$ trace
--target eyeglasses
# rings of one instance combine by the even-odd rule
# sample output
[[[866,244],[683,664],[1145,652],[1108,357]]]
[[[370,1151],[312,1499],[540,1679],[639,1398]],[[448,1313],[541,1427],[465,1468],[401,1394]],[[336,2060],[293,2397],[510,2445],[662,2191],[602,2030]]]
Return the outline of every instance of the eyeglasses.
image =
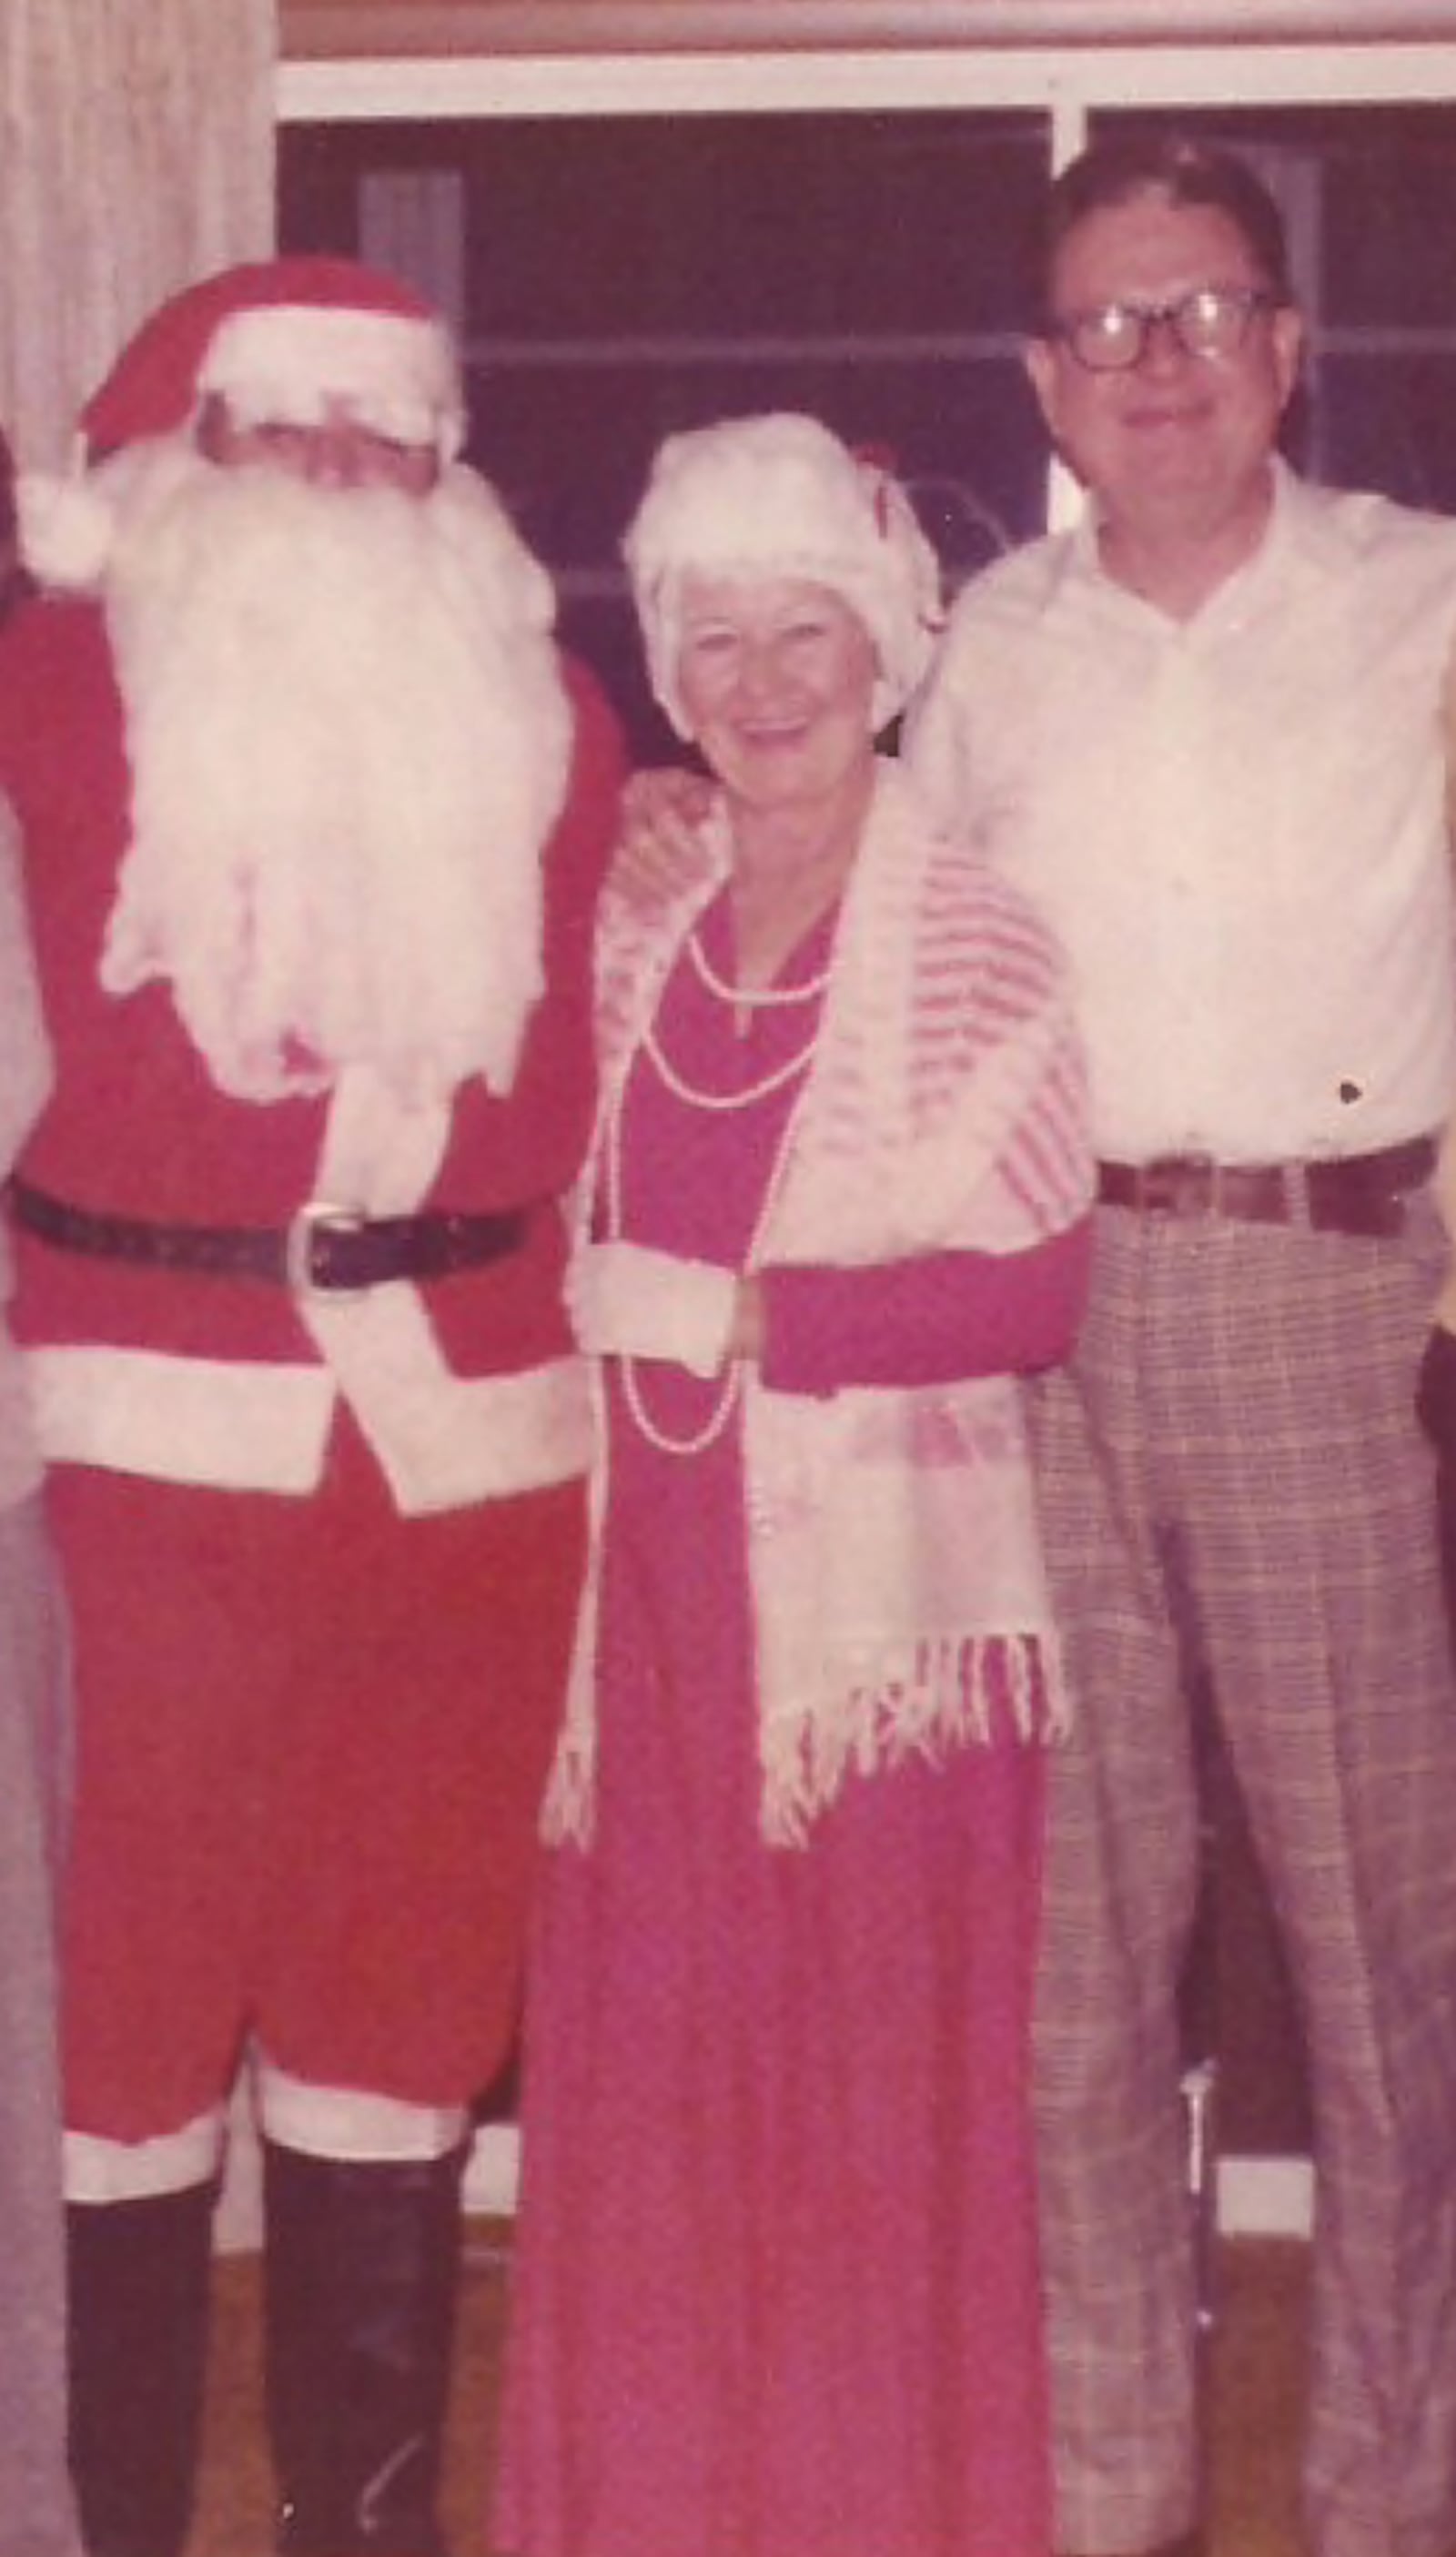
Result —
[[[1054,321],[1047,334],[1064,344],[1077,362],[1094,373],[1132,370],[1145,359],[1155,329],[1166,328],[1185,354],[1203,358],[1227,357],[1241,350],[1256,315],[1277,307],[1279,296],[1264,288],[1203,286],[1162,304],[1113,302]]]

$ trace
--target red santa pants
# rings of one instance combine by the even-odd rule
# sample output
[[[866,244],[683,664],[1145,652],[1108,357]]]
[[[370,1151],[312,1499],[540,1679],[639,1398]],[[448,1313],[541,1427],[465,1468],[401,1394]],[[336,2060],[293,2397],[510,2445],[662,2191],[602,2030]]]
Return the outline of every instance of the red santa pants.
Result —
[[[71,2128],[125,2141],[164,2134],[219,2102],[250,2028],[279,2066],[304,2079],[437,2106],[468,2102],[495,2074],[511,2043],[538,1808],[561,1705],[584,1546],[585,1500],[580,1483],[416,1520],[396,1515],[371,1460],[344,1423],[320,1491],[305,1499],[210,1491],[64,1466],[52,1478],[53,1510],[75,1625],[79,1732],[76,1811],[65,1933],[66,2118]]]

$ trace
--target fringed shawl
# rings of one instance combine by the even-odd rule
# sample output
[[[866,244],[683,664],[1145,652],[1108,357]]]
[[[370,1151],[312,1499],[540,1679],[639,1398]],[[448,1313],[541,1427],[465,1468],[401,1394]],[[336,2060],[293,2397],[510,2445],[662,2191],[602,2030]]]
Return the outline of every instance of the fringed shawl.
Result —
[[[772,1392],[747,1368],[741,1404],[745,1516],[759,1704],[762,1833],[771,1844],[799,1843],[852,1770],[868,1773],[917,1750],[931,1755],[987,1735],[999,1698],[1025,1733],[1060,1729],[1066,1700],[1041,1558],[1019,1384],[1003,1377],[920,1389],[849,1389],[826,1399]],[[1077,1221],[1091,1196],[1083,1076],[1060,954],[1017,893],[967,848],[937,834],[902,770],[884,761],[836,931],[817,1048],[795,1113],[782,1179],[763,1231],[759,1262],[867,1266],[949,1248],[1009,1255]],[[611,899],[598,934],[598,1026],[602,1092],[597,1139],[578,1200],[585,1233],[610,1118],[674,958],[730,866],[728,818],[719,807],[708,874],[649,911]],[[596,1611],[607,1475],[603,1433],[594,1484],[594,1536],[564,1728],[545,1813],[547,1837],[590,1836],[594,1786]]]

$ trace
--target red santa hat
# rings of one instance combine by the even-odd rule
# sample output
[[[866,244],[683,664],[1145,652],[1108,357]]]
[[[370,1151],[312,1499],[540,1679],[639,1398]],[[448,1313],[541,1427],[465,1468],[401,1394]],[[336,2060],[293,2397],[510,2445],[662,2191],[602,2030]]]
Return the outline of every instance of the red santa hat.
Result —
[[[880,664],[873,716],[881,727],[901,710],[926,669],[943,614],[939,563],[905,492],[880,458],[854,452],[813,416],[783,411],[733,420],[669,436],[655,457],[648,487],[623,544],[655,695],[681,734],[689,734],[678,687],[682,582],[686,576],[803,579],[841,593],[868,629]]]
[[[388,274],[342,257],[299,256],[236,266],[187,289],[166,303],[144,324],[83,409],[78,424],[92,466],[132,443],[185,430],[207,394],[221,393],[240,424],[314,422],[330,400],[342,399],[364,423],[402,442],[432,446],[453,459],[463,439],[464,409],[454,348],[445,325],[414,290]]]
[[[100,573],[109,543],[109,512],[102,494],[105,466],[119,465],[130,448],[187,432],[205,398],[220,394],[238,425],[314,423],[340,400],[362,424],[402,443],[433,447],[446,462],[456,458],[464,440],[465,411],[457,355],[447,327],[417,292],[386,272],[337,256],[289,256],[231,267],[176,294],[145,322],[79,413],[79,462],[84,472],[103,472],[88,504],[85,480],[32,480],[19,491],[26,560],[45,580],[86,586]]]

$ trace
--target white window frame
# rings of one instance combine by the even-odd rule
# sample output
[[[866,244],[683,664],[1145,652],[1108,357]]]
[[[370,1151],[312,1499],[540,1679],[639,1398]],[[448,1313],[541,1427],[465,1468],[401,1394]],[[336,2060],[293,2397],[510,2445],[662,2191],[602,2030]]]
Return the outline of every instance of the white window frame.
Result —
[[[1416,40],[1355,39],[1251,44],[1246,41],[875,47],[765,51],[756,49],[379,55],[281,60],[276,78],[280,122],[887,111],[997,107],[1035,109],[1049,118],[1055,167],[1082,148],[1091,116],[1108,108],[1456,102],[1456,6],[1426,13],[1450,31]],[[1383,0],[1363,0],[1367,27],[1380,16]]]

